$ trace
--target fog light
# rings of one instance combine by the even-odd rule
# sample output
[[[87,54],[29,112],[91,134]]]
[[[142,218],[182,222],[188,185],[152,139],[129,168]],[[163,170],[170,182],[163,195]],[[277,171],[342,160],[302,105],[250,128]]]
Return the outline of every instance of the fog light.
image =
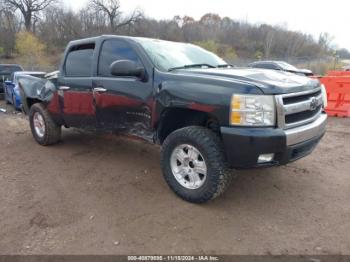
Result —
[[[257,163],[258,161],[258,163],[262,163],[271,162],[272,161],[274,157],[274,153],[270,153],[272,154],[263,154],[259,155]]]

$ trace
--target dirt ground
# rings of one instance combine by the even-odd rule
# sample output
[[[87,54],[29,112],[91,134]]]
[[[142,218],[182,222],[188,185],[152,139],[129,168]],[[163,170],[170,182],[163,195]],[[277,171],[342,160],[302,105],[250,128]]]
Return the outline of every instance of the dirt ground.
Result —
[[[224,196],[204,205],[196,205],[184,202],[173,194],[163,180],[159,165],[159,147],[114,136],[98,136],[70,129],[63,130],[63,142],[51,147],[42,147],[35,142],[31,135],[27,120],[22,114],[16,114],[1,100],[0,107],[9,109],[6,113],[0,112],[0,254],[314,254],[350,254],[350,119],[330,118],[327,134],[313,154],[294,163],[281,167],[237,172],[238,176]]]

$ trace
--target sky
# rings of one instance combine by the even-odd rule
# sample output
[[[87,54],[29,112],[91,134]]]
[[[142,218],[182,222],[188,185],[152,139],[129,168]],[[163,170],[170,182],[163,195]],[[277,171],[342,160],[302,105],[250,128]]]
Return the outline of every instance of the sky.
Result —
[[[273,25],[281,25],[291,30],[299,31],[313,35],[317,40],[320,33],[327,32],[334,37],[333,43],[339,47],[343,47],[350,50],[350,0],[335,0],[331,1],[319,0],[239,0],[142,0],[120,0],[121,7],[122,11],[129,13],[136,8],[141,9],[146,16],[158,19],[170,19],[177,15],[181,16],[186,15],[199,19],[202,15],[209,12],[218,14],[222,17],[227,16],[233,19],[247,21],[251,23],[265,23]],[[86,5],[88,0],[63,0],[66,6],[74,10],[78,10]]]

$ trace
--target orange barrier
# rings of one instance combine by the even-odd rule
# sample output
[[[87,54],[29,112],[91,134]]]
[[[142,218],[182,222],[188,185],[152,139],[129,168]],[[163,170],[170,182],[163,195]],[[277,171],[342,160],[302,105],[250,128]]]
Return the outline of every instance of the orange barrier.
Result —
[[[325,110],[326,110],[327,114],[331,116],[346,117],[350,117],[350,73],[347,75],[342,74],[334,75],[332,74],[338,74],[330,71],[330,75],[319,77],[320,82],[326,87],[328,104]]]
[[[350,71],[328,71],[327,74],[327,76],[350,76]]]

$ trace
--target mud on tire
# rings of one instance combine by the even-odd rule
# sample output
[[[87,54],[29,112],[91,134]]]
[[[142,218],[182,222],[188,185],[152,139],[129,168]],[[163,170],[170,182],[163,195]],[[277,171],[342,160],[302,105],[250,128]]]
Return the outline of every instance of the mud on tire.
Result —
[[[198,126],[190,126],[175,131],[166,138],[162,146],[161,161],[161,165],[164,177],[169,186],[178,196],[187,201],[195,203],[204,203],[221,195],[227,188],[231,180],[231,171],[228,167],[223,150],[223,147],[219,138],[214,132],[206,128]],[[185,144],[195,147],[203,158],[206,166],[206,177],[203,183],[200,187],[190,189],[180,183],[173,173],[172,168],[171,160],[173,152],[180,146]]]
[[[31,131],[34,138],[40,145],[49,145],[57,143],[60,140],[61,136],[61,126],[57,125],[53,120],[48,111],[44,106],[44,105],[40,103],[35,103],[37,104],[32,105],[29,112],[29,119]],[[38,124],[36,123],[35,122],[35,118],[38,118],[43,120],[42,123],[45,127],[40,130],[43,132],[38,132],[38,129],[34,126]]]

